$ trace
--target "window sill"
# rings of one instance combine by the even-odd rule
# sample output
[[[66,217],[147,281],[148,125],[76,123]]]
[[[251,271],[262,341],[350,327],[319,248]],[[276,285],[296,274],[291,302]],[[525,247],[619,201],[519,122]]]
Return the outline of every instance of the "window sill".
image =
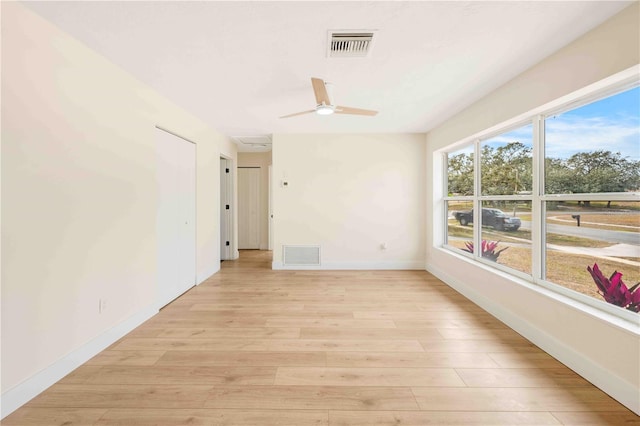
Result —
[[[640,336],[640,314],[629,311],[609,304],[551,283],[535,283],[531,280],[527,280],[481,262],[470,256],[457,252],[458,249],[446,247],[434,247],[434,249],[463,261],[471,263],[475,266],[532,291],[545,297],[562,304],[578,312],[608,323],[637,337]],[[589,299],[583,301],[577,298]]]

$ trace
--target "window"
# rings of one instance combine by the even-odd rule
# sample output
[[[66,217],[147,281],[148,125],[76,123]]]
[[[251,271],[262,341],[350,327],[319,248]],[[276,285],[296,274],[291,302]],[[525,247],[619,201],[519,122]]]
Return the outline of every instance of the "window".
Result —
[[[616,271],[620,272],[628,290],[640,280],[640,88],[636,86],[620,86],[596,97],[575,99],[570,106],[534,116],[519,125],[475,139],[465,148],[447,153],[447,195],[445,200],[447,219],[445,247],[462,252],[476,260],[612,312],[620,312],[620,308],[611,309],[604,302],[592,275],[587,269],[597,265],[606,279]],[[625,304],[626,308],[637,312],[632,304]]]
[[[520,201],[483,201],[481,241],[497,241],[496,250],[500,253],[494,261],[498,264],[531,275],[531,200],[522,200]]]
[[[545,129],[545,194],[606,193],[637,191],[640,187],[640,130],[640,88],[636,88],[557,114],[546,116],[544,121]]]
[[[591,275],[586,273],[586,267],[596,263],[608,279],[614,271],[622,272],[622,281],[629,287],[640,281],[640,202],[632,201],[592,201],[587,207],[575,201],[561,202],[546,202],[546,221],[545,250],[546,280],[587,295],[601,299]],[[578,217],[581,223],[578,227]]]
[[[553,195],[553,198],[545,197],[545,279],[584,294],[601,298],[590,274],[584,271],[596,263],[608,279],[614,271],[623,273],[622,278],[629,287],[640,281],[640,205],[636,192],[640,190],[640,88],[636,87],[582,106],[544,117],[545,135],[544,145],[545,157],[544,195]]]
[[[446,207],[447,225],[446,239],[451,246],[465,251],[469,251],[468,242],[473,241],[473,221],[469,213],[473,208],[474,178],[474,145],[470,145],[451,153],[447,157],[447,192],[450,199],[445,203]]]
[[[474,188],[474,163],[473,146],[471,145],[465,148],[449,154],[447,158],[448,174],[447,182],[448,184],[448,189],[447,191],[450,196],[472,196]]]
[[[453,201],[446,201],[448,222],[447,227],[447,242],[453,247],[463,250],[467,250],[467,243],[473,242],[473,220],[470,213],[473,208],[473,202],[463,200]]]
[[[481,257],[514,270],[531,274],[531,214],[533,153],[533,127],[531,123],[526,124],[480,141],[480,198],[482,206],[481,225],[481,248],[484,241],[484,248],[491,242],[496,242],[493,254],[480,253]]]
[[[483,196],[502,195],[531,194],[532,188],[532,146],[533,133],[531,123],[514,130],[495,136],[481,142],[481,192]]]

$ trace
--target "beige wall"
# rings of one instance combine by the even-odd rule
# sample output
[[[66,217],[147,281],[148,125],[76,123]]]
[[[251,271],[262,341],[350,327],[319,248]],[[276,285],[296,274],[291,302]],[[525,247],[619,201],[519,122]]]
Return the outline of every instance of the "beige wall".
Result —
[[[153,305],[156,281],[156,242],[155,229],[156,199],[154,126],[160,126],[197,143],[197,272],[199,281],[219,270],[219,154],[236,159],[235,145],[149,88],[17,3],[2,2],[2,390],[3,394],[120,323]],[[107,299],[107,308],[102,314],[98,313],[98,298]]]
[[[527,286],[517,285],[507,276],[470,263],[439,248],[442,233],[440,224],[432,219],[442,212],[442,204],[438,201],[442,195],[440,175],[442,161],[434,151],[568,94],[640,63],[640,31],[638,2],[588,33],[433,130],[427,136],[427,165],[435,170],[427,174],[427,209],[435,215],[427,215],[427,267],[493,312],[536,343],[638,413],[640,409],[640,340],[637,327],[613,324],[597,314],[591,314],[569,306],[550,294],[533,290]]]
[[[260,167],[260,218],[260,250],[268,250],[269,226],[269,167],[272,163],[272,156],[271,152],[254,153],[238,152],[238,167]]]
[[[425,183],[424,160],[424,135],[414,134],[309,134],[285,135],[277,134],[273,139],[274,266],[278,267],[282,261],[282,245],[320,245],[323,268],[424,268]],[[387,244],[387,250],[380,249],[382,242]],[[289,183],[285,189],[281,183],[284,179]]]

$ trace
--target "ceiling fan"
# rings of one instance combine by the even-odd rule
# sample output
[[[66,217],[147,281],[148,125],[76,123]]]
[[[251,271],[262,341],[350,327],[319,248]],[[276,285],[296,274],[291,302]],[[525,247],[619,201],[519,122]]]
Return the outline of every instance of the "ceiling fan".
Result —
[[[279,118],[286,118],[315,112],[320,115],[329,115],[334,113],[339,114],[346,114],[357,115],[374,116],[379,112],[377,111],[357,108],[342,106],[336,106],[332,104],[326,87],[328,83],[318,78],[311,78],[312,85],[317,103],[315,109],[305,111],[282,116]]]

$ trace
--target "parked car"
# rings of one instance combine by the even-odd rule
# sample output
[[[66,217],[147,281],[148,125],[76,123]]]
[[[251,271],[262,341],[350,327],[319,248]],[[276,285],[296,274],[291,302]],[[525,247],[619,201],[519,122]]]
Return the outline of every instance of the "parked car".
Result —
[[[491,227],[497,230],[516,231],[521,227],[521,220],[517,217],[508,215],[499,209],[487,208],[482,208],[482,225],[485,226]],[[473,222],[473,210],[469,211],[457,212],[453,214],[455,218],[461,225],[465,226]]]

